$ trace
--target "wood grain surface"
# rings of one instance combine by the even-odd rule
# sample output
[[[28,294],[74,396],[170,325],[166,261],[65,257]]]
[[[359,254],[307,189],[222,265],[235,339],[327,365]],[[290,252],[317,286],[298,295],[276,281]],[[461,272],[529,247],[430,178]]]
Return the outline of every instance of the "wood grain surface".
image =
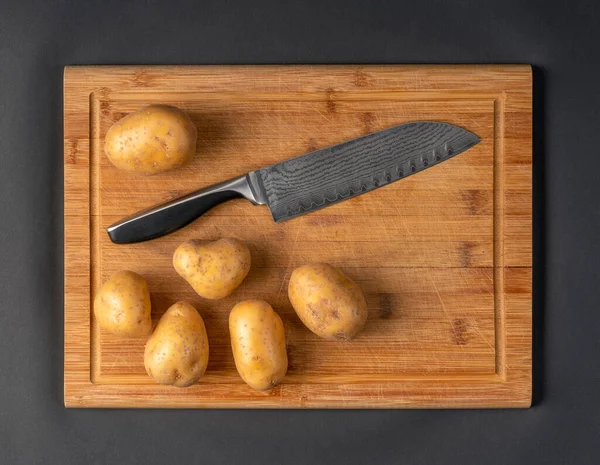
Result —
[[[64,72],[65,268],[65,405],[69,407],[412,408],[529,407],[531,400],[531,69],[527,66],[267,66],[67,67]],[[112,245],[104,229],[114,221],[154,204],[267,165],[378,130],[416,120],[431,120],[459,125],[481,137],[479,145],[442,164],[372,192],[283,223],[274,224],[268,209],[238,199],[219,206],[191,225],[171,235],[142,244]],[[185,389],[156,385],[143,370],[143,339],[121,339],[99,330],[90,305],[96,290],[112,273],[127,268],[145,277],[151,290],[154,322],[174,301],[189,300],[205,318],[211,350],[207,373],[196,385]],[[185,168],[151,177],[140,177],[116,170],[103,153],[104,137],[112,122],[148,103],[167,103],[186,109],[199,129],[197,155]],[[370,311],[366,328],[354,342],[323,341],[303,327],[287,300],[287,282],[294,267],[322,260],[340,268],[363,288]],[[228,313],[237,301],[253,298],[266,299],[284,319],[290,368],[283,384],[265,393],[247,388],[235,370],[227,330]],[[172,255],[179,242],[193,238],[214,240],[228,235],[248,242],[254,264],[246,280],[232,296],[215,302],[201,299],[171,266]]]

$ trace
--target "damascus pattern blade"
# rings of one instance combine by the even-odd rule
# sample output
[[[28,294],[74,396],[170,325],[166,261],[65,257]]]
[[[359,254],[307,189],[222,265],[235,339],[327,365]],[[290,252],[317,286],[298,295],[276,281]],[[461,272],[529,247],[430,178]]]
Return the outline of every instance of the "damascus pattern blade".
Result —
[[[407,177],[443,162],[476,145],[480,140],[475,134],[454,125],[436,122],[414,122],[397,126],[278,163],[249,174],[253,186],[265,199],[275,221],[279,222],[314,211],[367,192]]]

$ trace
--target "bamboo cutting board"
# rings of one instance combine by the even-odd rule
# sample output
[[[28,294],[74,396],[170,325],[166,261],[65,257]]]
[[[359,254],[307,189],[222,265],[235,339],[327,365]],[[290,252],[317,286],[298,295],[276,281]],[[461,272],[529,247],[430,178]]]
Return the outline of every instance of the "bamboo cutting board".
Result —
[[[69,407],[175,407],[393,408],[528,407],[531,399],[531,97],[531,69],[527,66],[185,66],[181,67],[67,67],[64,76],[65,263],[65,405]],[[476,147],[442,164],[375,191],[287,222],[274,224],[267,209],[238,199],[217,207],[191,225],[171,235],[142,244],[116,245],[110,242],[104,228],[116,220],[154,204],[279,161],[415,119],[453,123],[477,134],[482,140]],[[157,385],[146,375],[143,364],[144,339],[120,339],[98,329],[90,304],[101,283],[121,268],[144,275],[151,289],[154,322],[177,300],[189,300],[205,318],[211,350],[207,373],[196,385],[185,389]],[[104,136],[113,122],[149,103],[167,103],[186,109],[198,127],[198,151],[192,163],[181,169],[151,177],[139,177],[116,170],[103,153]],[[353,342],[323,341],[303,327],[287,300],[287,282],[294,267],[321,260],[340,268],[363,288],[370,312],[366,328]],[[284,320],[290,368],[283,384],[267,392],[257,392],[244,385],[234,367],[227,326],[228,312],[237,301],[259,297],[270,302]],[[170,261],[177,244],[192,238],[212,240],[230,235],[248,242],[254,264],[246,280],[232,296],[215,302],[201,299],[175,272]]]

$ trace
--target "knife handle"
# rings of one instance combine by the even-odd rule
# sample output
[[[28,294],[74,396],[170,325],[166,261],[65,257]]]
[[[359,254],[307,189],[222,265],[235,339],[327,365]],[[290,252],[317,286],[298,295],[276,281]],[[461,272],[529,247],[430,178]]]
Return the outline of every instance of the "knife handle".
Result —
[[[259,204],[250,186],[248,174],[208,187],[137,213],[113,224],[106,229],[112,242],[121,244],[141,242],[162,236],[175,231],[183,227],[199,217],[213,207],[223,202],[237,198],[246,198],[254,204]]]

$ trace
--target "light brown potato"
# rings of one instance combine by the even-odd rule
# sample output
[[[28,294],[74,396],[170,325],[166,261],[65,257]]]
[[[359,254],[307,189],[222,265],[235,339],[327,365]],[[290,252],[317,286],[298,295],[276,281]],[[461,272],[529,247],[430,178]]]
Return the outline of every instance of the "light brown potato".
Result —
[[[206,242],[198,240],[190,240],[180,245],[176,250],[173,257],[173,265],[178,274],[186,280],[200,296],[209,299],[219,299],[230,295],[242,282],[249,272],[251,264],[250,251],[243,242],[233,238],[226,238],[211,242]]]
[[[187,114],[178,108],[166,105],[149,105],[124,117],[112,125],[105,136],[105,152],[110,160],[117,168],[138,174],[151,175],[181,166],[186,163],[192,158],[196,151],[197,129]]]
[[[209,347],[207,335],[203,319],[193,306],[185,302],[178,302],[170,307],[161,318],[154,332],[146,343],[144,355],[144,364],[148,375],[161,384],[185,387],[192,385],[204,374],[208,363],[209,353]]]
[[[131,271],[119,271],[112,276],[101,287],[94,300],[94,311],[97,322],[101,328],[113,334],[126,337],[143,337],[148,335],[152,330],[151,313],[151,304],[150,295],[146,281],[139,275]]]
[[[294,270],[290,278],[288,289],[289,300],[301,320],[312,332],[326,339],[337,340],[350,340],[363,328],[367,318],[367,305],[363,294],[359,286],[334,267],[323,263],[317,264],[302,266]]]
[[[229,327],[232,347],[236,368],[243,380],[251,387],[258,390],[265,390],[270,389],[281,382],[287,371],[288,363],[284,329],[282,320],[267,302],[260,300],[249,300],[238,303],[232,310],[229,317]]]

